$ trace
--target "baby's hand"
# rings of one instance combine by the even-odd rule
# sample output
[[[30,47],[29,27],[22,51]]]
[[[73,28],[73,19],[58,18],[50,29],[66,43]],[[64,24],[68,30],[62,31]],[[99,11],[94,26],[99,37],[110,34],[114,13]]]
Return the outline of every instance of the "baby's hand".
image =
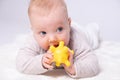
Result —
[[[53,56],[51,52],[49,51],[46,52],[48,53],[44,53],[42,60],[43,67],[47,69],[53,69],[53,66],[51,65],[53,58]]]

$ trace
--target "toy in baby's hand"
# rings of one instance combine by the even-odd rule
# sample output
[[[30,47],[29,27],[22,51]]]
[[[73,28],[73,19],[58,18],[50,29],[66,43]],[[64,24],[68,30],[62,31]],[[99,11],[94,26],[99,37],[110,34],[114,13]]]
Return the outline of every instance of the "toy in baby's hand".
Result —
[[[70,65],[70,63],[68,59],[69,55],[69,49],[68,47],[64,46],[64,42],[62,40],[61,42],[60,40],[59,45],[58,47],[50,46],[50,49],[49,49],[53,54],[53,59],[54,57],[53,62],[55,62],[57,67],[60,66],[61,63],[65,64],[68,68]],[[74,53],[73,50],[70,50],[71,53],[73,54]]]

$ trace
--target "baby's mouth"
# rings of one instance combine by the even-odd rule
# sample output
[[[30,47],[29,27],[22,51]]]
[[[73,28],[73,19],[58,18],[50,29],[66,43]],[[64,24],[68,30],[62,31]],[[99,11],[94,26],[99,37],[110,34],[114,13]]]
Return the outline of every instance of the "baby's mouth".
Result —
[[[58,44],[51,44],[49,47],[51,46],[58,47],[60,45]]]
[[[54,47],[58,47],[60,45],[56,44],[58,45],[53,45]]]

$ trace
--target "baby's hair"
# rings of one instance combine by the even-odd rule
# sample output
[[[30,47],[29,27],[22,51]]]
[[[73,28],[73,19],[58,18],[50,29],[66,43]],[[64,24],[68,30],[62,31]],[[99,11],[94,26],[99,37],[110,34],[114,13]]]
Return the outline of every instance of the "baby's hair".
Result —
[[[28,10],[28,14],[30,15],[32,11],[32,9],[35,9],[36,7],[40,10],[40,14],[43,15],[49,14],[51,11],[56,9],[60,7],[63,8],[64,12],[68,13],[67,12],[67,8],[65,3],[64,0],[31,0],[30,3]]]

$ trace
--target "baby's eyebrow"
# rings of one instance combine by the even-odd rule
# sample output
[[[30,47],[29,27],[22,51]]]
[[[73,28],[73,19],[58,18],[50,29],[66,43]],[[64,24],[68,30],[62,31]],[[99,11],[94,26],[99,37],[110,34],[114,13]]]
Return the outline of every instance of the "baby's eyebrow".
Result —
[[[36,29],[41,30],[45,30],[45,27],[43,26],[39,26],[37,27],[36,28]]]
[[[58,27],[63,27],[64,25],[64,23],[62,22],[58,24]]]

